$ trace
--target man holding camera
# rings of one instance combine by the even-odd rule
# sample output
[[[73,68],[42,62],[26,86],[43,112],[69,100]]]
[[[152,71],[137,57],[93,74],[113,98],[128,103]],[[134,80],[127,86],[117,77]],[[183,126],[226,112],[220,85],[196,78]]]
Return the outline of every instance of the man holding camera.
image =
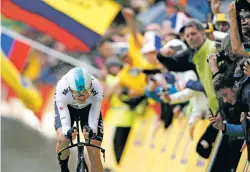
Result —
[[[229,73],[219,73],[214,77],[213,81],[213,85],[214,89],[217,94],[217,95],[221,97],[225,103],[229,103],[233,105],[234,105],[235,109],[240,112],[244,112],[245,115],[244,120],[241,125],[236,125],[227,123],[223,123],[223,122],[220,116],[210,116],[209,119],[211,124],[216,128],[220,130],[227,135],[232,136],[244,136],[245,138],[248,150],[248,161],[250,161],[250,137],[249,133],[250,125],[250,118],[249,114],[250,108],[250,81],[248,77],[242,77],[241,81],[236,82],[233,76],[233,72]]]
[[[204,29],[202,25],[199,21],[194,19],[189,21],[184,27],[184,32],[185,38],[190,48],[184,52],[180,54],[173,56],[168,56],[167,49],[162,48],[158,56],[158,60],[170,71],[182,72],[183,71],[192,70],[196,71],[208,98],[209,106],[213,114],[217,114],[216,113],[219,107],[218,101],[213,91],[212,84],[212,73],[207,62],[207,56],[212,53],[214,53],[216,50],[215,42],[211,41],[206,38],[206,34]],[[166,98],[169,96],[165,93]]]

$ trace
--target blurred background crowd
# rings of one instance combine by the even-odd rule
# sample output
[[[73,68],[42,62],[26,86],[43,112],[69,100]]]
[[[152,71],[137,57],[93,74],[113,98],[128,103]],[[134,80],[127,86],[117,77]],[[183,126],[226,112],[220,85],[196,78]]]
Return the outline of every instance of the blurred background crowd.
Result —
[[[131,147],[133,139],[141,141],[147,138],[151,141],[155,141],[161,129],[164,138],[168,136],[166,144],[170,141],[188,143],[194,141],[193,151],[188,152],[189,161],[193,153],[207,161],[206,165],[195,170],[205,171],[236,171],[243,151],[250,147],[248,113],[250,109],[249,79],[250,75],[250,17],[250,2],[246,0],[115,0],[119,6],[110,19],[107,29],[93,45],[89,47],[89,51],[85,52],[69,49],[65,42],[55,39],[51,33],[12,17],[6,11],[12,1],[4,0],[2,9],[1,58],[1,114],[7,114],[14,110],[12,101],[20,100],[33,114],[39,121],[43,121],[45,115],[48,111],[53,129],[53,99],[54,89],[58,80],[71,68],[78,65],[87,68],[102,84],[105,94],[102,110],[104,121],[104,147],[109,151],[105,171],[133,171],[146,161],[148,153],[138,157]],[[172,164],[165,165],[163,162],[161,170],[151,169],[151,171],[167,171]],[[247,152],[241,162],[242,167],[247,161]],[[187,140],[178,140],[182,135],[185,131]],[[172,149],[182,151],[173,144]],[[142,146],[141,153],[148,149]],[[180,132],[175,133],[173,128],[177,128]],[[131,158],[138,163],[126,160]],[[98,20],[103,20],[102,16],[98,16]],[[158,160],[164,162],[167,157]],[[189,167],[181,169],[190,171]],[[169,136],[171,132],[177,134]],[[143,171],[150,171],[145,167]],[[95,4],[102,3],[96,0]],[[243,150],[244,144],[248,147]],[[181,165],[176,164],[174,169]],[[85,6],[91,5],[86,2]]]

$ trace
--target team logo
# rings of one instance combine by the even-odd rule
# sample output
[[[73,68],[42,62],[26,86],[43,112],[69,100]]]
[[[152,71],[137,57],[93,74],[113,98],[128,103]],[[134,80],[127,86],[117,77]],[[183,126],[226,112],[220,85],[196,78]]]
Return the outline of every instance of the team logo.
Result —
[[[60,107],[60,110],[63,110],[63,107]]]
[[[93,89],[92,87],[91,92],[93,95],[94,96],[98,94],[98,92],[94,90],[94,87]]]
[[[98,129],[99,127],[99,131],[102,135],[103,133],[103,123],[101,119],[99,122]]]
[[[68,91],[69,93],[70,87],[69,87],[63,90],[63,92],[64,95],[67,95]]]

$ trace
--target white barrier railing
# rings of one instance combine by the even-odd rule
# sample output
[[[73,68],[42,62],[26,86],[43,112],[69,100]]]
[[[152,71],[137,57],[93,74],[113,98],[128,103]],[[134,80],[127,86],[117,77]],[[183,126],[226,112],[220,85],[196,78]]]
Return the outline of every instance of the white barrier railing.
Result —
[[[82,67],[86,69],[92,74],[98,77],[100,73],[100,70],[92,66],[87,64],[82,61],[75,59],[75,58],[65,54],[57,51],[42,44],[36,41],[30,39],[18,33],[3,26],[1,26],[1,32],[7,35],[24,43],[27,44],[33,48],[47,54],[74,66],[77,66]]]

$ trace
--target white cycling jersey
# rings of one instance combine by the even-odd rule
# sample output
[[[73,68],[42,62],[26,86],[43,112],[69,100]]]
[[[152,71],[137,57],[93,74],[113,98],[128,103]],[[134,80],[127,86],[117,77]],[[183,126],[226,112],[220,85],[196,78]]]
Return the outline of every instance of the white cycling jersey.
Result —
[[[97,132],[98,122],[100,116],[101,108],[103,97],[103,90],[98,80],[92,76],[92,85],[90,94],[88,98],[84,104],[80,104],[75,101],[77,100],[74,100],[73,96],[70,90],[69,83],[67,83],[66,78],[69,73],[66,73],[58,82],[56,88],[55,97],[56,105],[58,109],[62,126],[62,131],[63,135],[66,135],[68,130],[71,128],[71,120],[68,105],[76,109],[82,109],[91,104],[91,109],[90,107],[88,122],[89,126],[93,131],[95,133]],[[85,115],[87,114],[83,114],[81,115]]]

